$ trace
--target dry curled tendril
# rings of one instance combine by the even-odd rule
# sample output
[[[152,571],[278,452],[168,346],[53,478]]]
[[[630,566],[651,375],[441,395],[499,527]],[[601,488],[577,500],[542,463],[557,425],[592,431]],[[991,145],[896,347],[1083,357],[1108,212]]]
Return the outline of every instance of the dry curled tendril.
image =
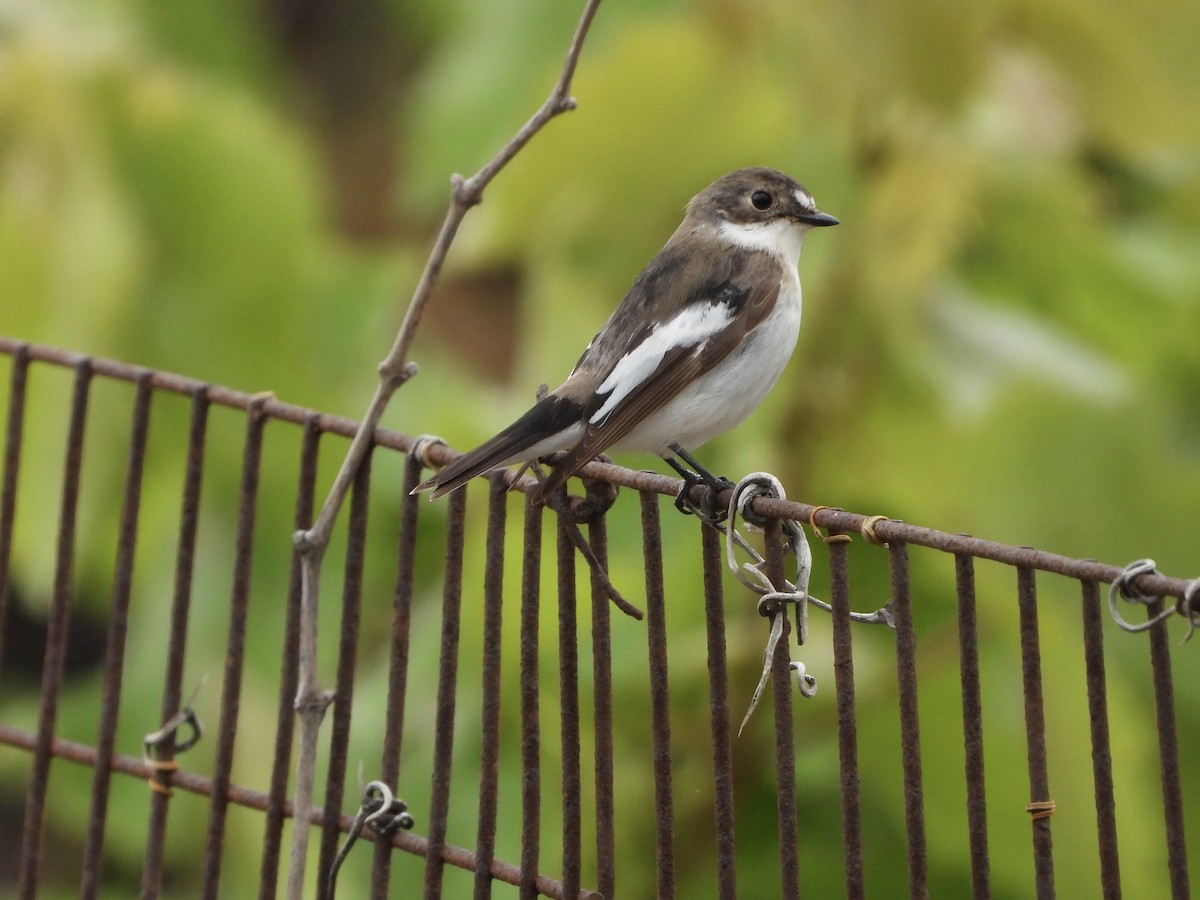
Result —
[[[782,500],[786,498],[782,483],[770,473],[747,474],[734,488],[724,526],[727,564],[742,584],[760,596],[758,607],[760,614],[771,619],[771,628],[765,650],[762,673],[738,732],[739,736],[757,707],[770,674],[777,646],[785,631],[788,606],[795,606],[797,643],[802,646],[808,639],[808,604],[812,603],[826,612],[832,611],[830,605],[811,596],[807,591],[812,567],[812,554],[807,538],[799,523],[786,519],[780,520],[787,549],[796,559],[797,571],[795,583],[785,580],[781,589],[774,584],[765,572],[765,559],[735,527],[739,515],[750,528],[760,529],[766,524],[751,511],[750,505],[757,497],[764,496]],[[817,679],[807,672],[803,662],[793,659],[788,666],[794,672],[801,697],[813,697],[817,690]],[[893,626],[890,603],[872,613],[851,613],[851,619],[858,622]],[[738,563],[736,548],[751,556],[752,562]]]

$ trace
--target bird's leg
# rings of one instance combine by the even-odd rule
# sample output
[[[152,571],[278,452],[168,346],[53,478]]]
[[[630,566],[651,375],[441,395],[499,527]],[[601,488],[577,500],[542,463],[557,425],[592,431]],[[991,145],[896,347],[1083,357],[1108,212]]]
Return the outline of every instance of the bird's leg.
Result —
[[[725,490],[735,487],[733,482],[722,476],[716,476],[699,463],[695,458],[677,443],[667,445],[674,455],[666,458],[666,462],[684,479],[684,485],[675,500],[676,509],[685,514],[694,514],[715,524],[722,522],[727,516],[727,510],[716,506],[717,497]],[[703,485],[709,489],[709,493],[701,508],[697,508],[690,499],[691,489],[698,485]]]

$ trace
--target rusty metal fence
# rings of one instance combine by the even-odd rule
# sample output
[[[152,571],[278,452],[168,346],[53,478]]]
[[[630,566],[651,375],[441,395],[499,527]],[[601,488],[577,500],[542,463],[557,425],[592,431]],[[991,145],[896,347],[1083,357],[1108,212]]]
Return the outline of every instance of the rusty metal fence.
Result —
[[[328,874],[360,807],[359,781],[379,780],[409,802],[414,830],[367,829],[340,869],[339,896],[738,896],[1055,895],[1055,856],[1089,859],[1062,894],[1118,897],[1131,879],[1177,898],[1189,897],[1184,791],[1166,619],[1141,638],[1120,634],[1120,686],[1153,704],[1155,730],[1134,748],[1108,716],[1114,634],[1100,585],[1124,577],[1127,595],[1144,598],[1152,619],[1170,602],[1187,615],[1195,583],[819,507],[759,498],[757,514],[778,517],[765,534],[766,572],[777,585],[785,574],[778,518],[873,539],[829,542],[818,576],[833,610],[802,649],[787,633],[774,650],[768,700],[739,739],[735,731],[761,664],[765,626],[726,576],[721,534],[659,508],[677,481],[598,463],[589,468],[589,494],[556,513],[528,505],[500,474],[481,487],[432,505],[407,495],[423,469],[409,437],[382,431],[356,483],[340,543],[341,607],[322,612],[337,694],[324,728],[322,807],[311,816],[321,840],[309,863],[311,896],[332,896]],[[0,338],[8,369],[0,524],[0,802],[9,823],[0,842],[1,891],[18,896],[278,896],[289,831],[299,583],[289,536],[310,522],[324,443],[352,435],[354,422],[178,376]],[[892,628],[859,627],[851,618],[851,559],[868,595],[888,599]],[[800,701],[789,661],[802,651],[833,678],[833,691]],[[912,589],[910,547],[926,571],[947,560],[939,617]],[[1006,685],[989,684],[980,634],[1008,627]],[[1061,760],[1047,734],[1059,717],[1081,726]],[[625,596],[644,602],[644,624],[612,605],[604,572]],[[981,617],[976,577],[1014,601]],[[918,660],[957,661],[949,695]],[[676,564],[675,544],[699,542],[697,571]],[[957,725],[929,733],[936,706]],[[598,568],[584,562],[577,545],[581,527]],[[1152,746],[1155,776],[1123,774],[1145,763]],[[609,507],[616,484],[639,492]],[[1142,834],[1148,807],[1156,835]],[[1062,613],[1072,593],[1078,615]]]

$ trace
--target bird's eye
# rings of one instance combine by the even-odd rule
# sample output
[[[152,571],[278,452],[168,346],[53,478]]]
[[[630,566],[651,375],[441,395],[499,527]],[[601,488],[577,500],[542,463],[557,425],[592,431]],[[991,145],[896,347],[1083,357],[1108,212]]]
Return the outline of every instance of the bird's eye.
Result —
[[[773,203],[773,198],[768,192],[759,190],[753,193],[750,199],[754,207],[761,211],[769,209]]]

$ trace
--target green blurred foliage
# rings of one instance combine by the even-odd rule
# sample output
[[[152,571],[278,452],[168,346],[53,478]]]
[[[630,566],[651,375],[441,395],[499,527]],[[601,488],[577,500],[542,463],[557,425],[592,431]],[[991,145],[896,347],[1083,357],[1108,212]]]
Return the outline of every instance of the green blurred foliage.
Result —
[[[471,446],[522,412],[540,382],[557,383],[700,186],[738,165],[774,165],[800,177],[843,226],[811,237],[801,265],[808,305],[797,358],[763,409],[703,452],[719,472],[777,471],[797,498],[1117,563],[1150,554],[1172,575],[1198,575],[1192,521],[1200,486],[1200,59],[1194,51],[1200,6],[1180,0],[1140,6],[1098,1],[661,2],[602,6],[573,87],[580,109],[553,122],[501,175],[463,227],[415,355],[423,373],[397,396],[388,424]],[[301,3],[0,0],[0,333],[166,369],[350,416],[362,409],[446,202],[449,173],[476,170],[549,92],[579,10],[561,2],[434,3],[405,0],[306,10]],[[952,565],[913,551],[932,893],[958,897],[969,889]],[[980,565],[979,596],[994,896],[1025,897],[1032,877],[1013,574]],[[1072,587],[1045,581],[1042,634],[1056,831],[1056,865],[1059,884],[1098,894],[1078,610]],[[711,847],[707,752],[706,675],[694,522],[665,519],[672,665],[679,847]],[[250,627],[270,637],[249,656],[236,781],[258,787],[268,779],[296,449],[268,428]],[[1109,692],[1126,893],[1163,895],[1157,774],[1144,640],[1111,635]],[[855,631],[867,884],[874,897],[905,889],[903,798],[890,635]],[[816,613],[806,662],[824,690],[797,710],[803,882],[815,897],[842,892],[836,728],[826,622]],[[242,422],[214,412],[192,637],[186,685],[213,675],[199,703],[216,724]],[[653,882],[652,818],[639,812],[652,792],[643,625],[614,621],[620,887],[633,894]],[[181,463],[169,454],[147,471],[133,625],[127,708],[158,710]],[[81,524],[80,604],[103,622],[125,448],[127,391],[96,387]],[[356,703],[378,709],[386,697],[390,574],[399,464],[377,460],[372,525]],[[774,810],[769,719],[760,713],[737,743],[739,882],[749,896],[774,890]],[[144,789],[115,786],[107,853],[114,892],[136,886],[144,831]],[[21,487],[21,510],[55,510],[64,420],[31,420]],[[741,588],[728,584],[732,708],[739,716],[760,667],[763,626]],[[510,328],[495,332],[468,314],[435,331],[439,305],[455,301],[465,279],[516,273]],[[54,517],[26,512],[13,563],[32,606],[44,608],[54,568]],[[424,509],[414,635],[436,628],[443,504]],[[232,897],[256,884],[260,820],[237,812],[229,820],[222,884]],[[626,496],[612,515],[612,578],[639,602],[642,568],[636,504]],[[208,805],[180,795],[167,852],[186,897]],[[1200,735],[1191,647],[1174,648],[1186,797],[1200,789],[1186,750]],[[86,791],[91,773],[56,767],[50,830],[65,846],[82,840],[70,790]],[[884,554],[853,547],[855,602],[869,608],[889,594]],[[97,674],[64,695],[63,734],[93,741]],[[460,716],[454,796],[469,799],[477,777],[478,723]],[[180,447],[188,416],[185,401],[156,400],[151,446]],[[3,720],[32,726],[32,685],[4,688]],[[433,736],[416,726],[406,734],[406,771],[427,772]],[[710,897],[711,865],[680,866],[681,896]],[[375,760],[382,726],[358,719],[351,759]],[[478,588],[470,588],[461,659],[479,658]],[[64,396],[68,378],[36,370],[30,408]],[[518,808],[517,743],[505,738],[503,808]],[[27,757],[0,754],[4,796],[19,795]],[[450,820],[451,841],[472,845],[474,806],[466,801]],[[464,357],[463,343],[503,345],[511,366]],[[413,645],[413,672],[436,670],[436,640]],[[505,715],[517,710],[516,658],[504,660]],[[409,697],[408,722],[432,719],[433,690]],[[334,602],[323,609],[324,659],[331,659],[338,625]],[[137,747],[145,722],[123,716],[118,747]],[[544,688],[556,692],[556,649],[543,641]],[[464,664],[461,709],[472,709],[478,673]],[[343,445],[326,441],[321,482],[327,485]],[[516,829],[502,826],[498,856],[516,859]],[[517,591],[519,550],[514,527],[506,585]],[[546,830],[543,868],[554,871],[559,836]],[[400,792],[419,811],[429,786],[405,783]],[[343,875],[349,896],[366,881],[365,863]],[[470,553],[465,583],[481,584],[482,559]],[[557,724],[545,721],[544,752],[552,759]],[[417,862],[397,858],[397,873],[420,878]],[[484,493],[471,490],[475,536]],[[819,547],[815,593],[827,591]],[[189,761],[203,772],[212,746]]]

